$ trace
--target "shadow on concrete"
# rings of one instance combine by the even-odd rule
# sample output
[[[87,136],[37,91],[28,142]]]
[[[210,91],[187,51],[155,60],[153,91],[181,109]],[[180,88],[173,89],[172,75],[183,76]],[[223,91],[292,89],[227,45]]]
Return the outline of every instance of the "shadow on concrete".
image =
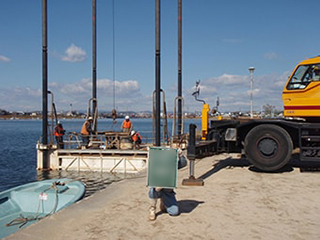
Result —
[[[179,200],[181,201],[177,201],[179,209],[179,215],[183,213],[189,213],[193,211],[199,204],[203,204],[204,202],[205,201],[189,200]],[[159,216],[163,214],[167,214],[167,212],[160,211],[155,215]]]
[[[189,213],[193,211],[199,204],[203,204],[204,202],[205,201],[189,200],[182,200],[178,201],[178,203],[179,208],[180,212],[181,213]]]
[[[320,172],[320,162],[302,161],[299,158],[299,154],[297,153],[298,154],[293,154],[292,158],[290,163],[292,167],[295,167],[300,168],[300,172]]]
[[[286,172],[290,172],[294,170],[292,166],[289,164],[286,165],[280,169],[272,171],[265,171],[260,169],[253,166],[250,166],[248,169],[251,171],[259,173],[272,174],[282,173]]]
[[[213,163],[213,168],[208,171],[197,178],[198,179],[205,179],[218,172],[223,169],[229,169],[237,167],[248,167],[249,170],[255,172],[267,174],[275,174],[287,172],[290,172],[294,170],[294,168],[300,168],[301,173],[302,172],[320,172],[320,163],[314,162],[309,162],[301,161],[299,158],[299,154],[293,154],[291,159],[289,163],[282,168],[274,171],[264,171],[255,167],[243,156],[239,159],[240,158],[235,158],[229,157],[225,159],[223,159],[214,164]]]
[[[241,167],[247,167],[251,165],[249,161],[245,158],[239,158],[241,159],[235,158],[237,159],[229,157],[228,158],[221,160],[214,164],[213,163],[213,168],[209,170],[209,171],[198,177],[198,179],[205,179],[216,173],[222,169],[228,168]]]

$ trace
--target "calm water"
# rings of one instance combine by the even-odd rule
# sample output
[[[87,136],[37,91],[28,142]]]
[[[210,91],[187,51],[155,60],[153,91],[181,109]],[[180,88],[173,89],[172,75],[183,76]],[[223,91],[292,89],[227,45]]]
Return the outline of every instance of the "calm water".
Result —
[[[75,172],[55,171],[45,172],[36,170],[37,165],[36,144],[42,133],[42,124],[41,120],[0,120],[0,141],[1,145],[0,152],[0,192],[12,187],[38,180],[57,178],[70,178],[83,181],[86,185],[87,189],[87,196],[98,190],[103,189],[106,185],[115,181],[119,181],[125,177],[138,177],[135,175],[130,175],[103,173],[97,172],[93,173],[89,172]],[[135,130],[140,132],[144,141],[152,142],[152,119],[132,119],[133,125]],[[119,118],[118,123],[113,124],[111,119],[98,120],[98,131],[120,131],[120,127],[123,120]],[[79,132],[84,121],[78,120],[61,120],[65,130],[68,132]],[[200,119],[187,119],[185,123],[185,132],[188,131],[190,123],[194,123],[200,126]],[[169,134],[171,135],[172,120],[168,120]]]

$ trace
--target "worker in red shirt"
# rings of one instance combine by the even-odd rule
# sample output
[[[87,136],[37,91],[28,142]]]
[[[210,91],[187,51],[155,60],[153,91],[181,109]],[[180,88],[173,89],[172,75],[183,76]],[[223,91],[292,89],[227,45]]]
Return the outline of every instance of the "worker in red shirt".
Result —
[[[134,144],[134,148],[135,148],[139,149],[140,147],[141,141],[142,143],[141,136],[138,132],[137,132],[133,130],[131,132],[131,136],[133,144]]]
[[[58,121],[54,131],[54,133],[56,140],[58,148],[63,149],[64,149],[64,145],[63,138],[65,131],[63,128],[62,123],[59,121]]]

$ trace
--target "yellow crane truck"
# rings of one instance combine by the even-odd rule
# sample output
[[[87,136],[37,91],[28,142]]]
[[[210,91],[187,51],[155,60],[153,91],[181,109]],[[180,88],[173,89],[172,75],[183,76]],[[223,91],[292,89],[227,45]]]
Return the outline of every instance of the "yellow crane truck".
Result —
[[[301,62],[295,67],[284,88],[282,96],[284,104],[284,118],[278,119],[251,119],[245,122],[237,120],[210,120],[210,126],[203,126],[202,133],[206,132],[205,140],[216,143],[209,150],[214,153],[229,152],[244,152],[249,161],[256,167],[265,171],[274,171],[280,169],[290,161],[294,149],[299,149],[300,161],[316,161],[320,162],[320,63],[320,55]],[[207,118],[206,113],[202,117]],[[204,118],[203,122],[207,122]]]

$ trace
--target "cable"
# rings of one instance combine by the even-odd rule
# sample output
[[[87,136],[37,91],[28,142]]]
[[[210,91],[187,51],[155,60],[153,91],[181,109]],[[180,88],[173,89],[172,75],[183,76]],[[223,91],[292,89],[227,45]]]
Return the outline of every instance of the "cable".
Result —
[[[112,114],[113,122],[115,125],[117,116],[115,103],[116,102],[115,93],[115,87],[116,71],[116,67],[115,52],[116,48],[115,43],[115,4],[114,0],[112,0],[112,21],[113,41],[113,107]]]

